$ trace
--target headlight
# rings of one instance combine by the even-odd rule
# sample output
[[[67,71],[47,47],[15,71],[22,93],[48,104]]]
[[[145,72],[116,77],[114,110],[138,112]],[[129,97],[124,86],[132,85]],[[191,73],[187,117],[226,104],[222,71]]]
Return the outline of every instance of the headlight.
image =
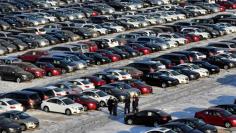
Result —
[[[215,69],[210,69],[213,71],[215,71]]]
[[[33,23],[34,25],[38,25],[40,24],[36,21],[34,21]]]
[[[171,82],[173,81],[168,81],[169,84],[173,83]]]
[[[9,128],[9,130],[8,128],[9,132],[14,132],[16,130],[13,128]]]
[[[212,131],[210,130],[206,130],[205,133],[212,133]]]
[[[191,79],[192,78],[196,77],[194,75],[190,75]]]
[[[125,99],[125,96],[122,95],[121,97],[120,95],[120,99],[123,100]]]

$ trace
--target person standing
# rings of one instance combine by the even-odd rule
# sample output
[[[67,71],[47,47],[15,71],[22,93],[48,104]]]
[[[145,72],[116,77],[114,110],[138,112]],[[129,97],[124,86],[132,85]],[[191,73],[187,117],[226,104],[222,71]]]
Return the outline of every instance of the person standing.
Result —
[[[131,104],[130,98],[126,98],[125,101],[124,114],[130,113],[130,102]]]
[[[118,102],[118,101],[115,97],[113,100],[113,115],[116,116],[117,116]]]
[[[113,112],[113,107],[114,101],[112,97],[110,97],[107,102],[108,108],[108,112],[109,110],[110,116]]]
[[[137,113],[138,111],[139,98],[136,96],[135,97],[134,95],[132,104],[133,110],[132,109],[133,113]]]

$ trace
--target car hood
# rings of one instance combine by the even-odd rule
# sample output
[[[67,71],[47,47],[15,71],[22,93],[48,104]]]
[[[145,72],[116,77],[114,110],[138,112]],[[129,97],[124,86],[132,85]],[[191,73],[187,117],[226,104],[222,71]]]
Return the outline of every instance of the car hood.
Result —
[[[29,122],[38,123],[40,121],[36,118],[34,117],[29,117],[25,119],[19,119],[22,121],[26,123]]]

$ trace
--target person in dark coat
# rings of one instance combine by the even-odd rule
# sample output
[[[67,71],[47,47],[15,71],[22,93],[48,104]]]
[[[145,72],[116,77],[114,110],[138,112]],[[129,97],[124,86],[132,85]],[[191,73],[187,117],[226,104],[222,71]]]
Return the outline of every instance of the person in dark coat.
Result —
[[[133,109],[133,113],[137,113],[138,111],[139,98],[136,96],[133,97],[132,105]]]
[[[118,101],[115,97],[113,100],[113,115],[116,116],[117,116],[118,102]]]
[[[111,97],[110,97],[107,102],[108,108],[108,112],[109,110],[110,116],[112,114],[113,110],[114,99]]]
[[[125,101],[124,114],[130,113],[130,102],[131,104],[130,98],[126,98]]]

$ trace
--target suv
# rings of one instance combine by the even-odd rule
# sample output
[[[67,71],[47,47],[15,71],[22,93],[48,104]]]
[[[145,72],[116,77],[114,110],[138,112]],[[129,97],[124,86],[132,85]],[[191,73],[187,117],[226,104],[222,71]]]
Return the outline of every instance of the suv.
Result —
[[[41,99],[42,100],[46,100],[50,98],[55,97],[54,92],[51,90],[44,88],[39,87],[35,87],[33,88],[27,88],[22,90],[24,91],[28,91],[37,93]]]
[[[23,81],[28,81],[32,80],[34,76],[30,73],[27,72],[20,68],[16,66],[8,65],[0,65],[0,79],[3,80],[7,80],[14,81],[18,83],[22,82]]]
[[[10,92],[5,94],[0,97],[5,98],[9,98],[15,100],[23,105],[25,109],[31,109],[38,108],[40,106],[41,102],[41,100],[38,94],[34,92],[26,91],[16,91],[14,92]]]
[[[189,62],[188,57],[187,59],[186,55],[181,54],[177,54],[169,53],[171,54],[167,54],[159,56],[161,58],[167,59],[171,61],[172,63],[172,65],[176,65],[185,63]]]

